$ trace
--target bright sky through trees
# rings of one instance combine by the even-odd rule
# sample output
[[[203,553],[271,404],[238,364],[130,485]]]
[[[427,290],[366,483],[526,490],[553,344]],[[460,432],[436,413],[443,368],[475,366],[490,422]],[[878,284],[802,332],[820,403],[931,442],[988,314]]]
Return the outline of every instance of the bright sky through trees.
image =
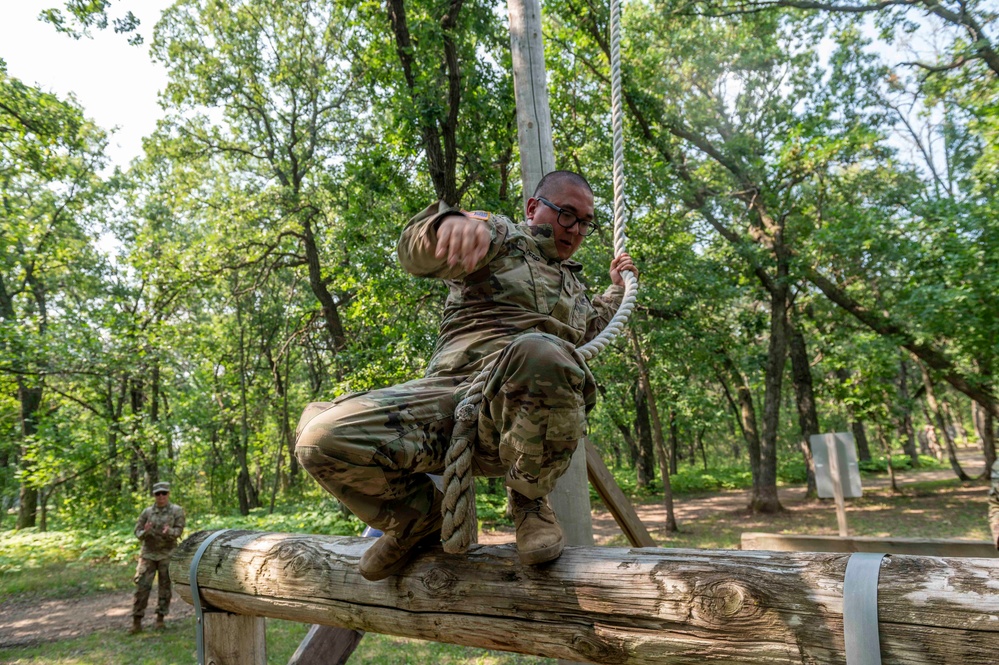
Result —
[[[25,82],[63,97],[73,92],[89,117],[107,131],[118,128],[111,137],[108,153],[115,163],[123,166],[141,153],[141,139],[154,130],[156,121],[162,114],[157,102],[157,94],[167,81],[163,68],[150,60],[148,50],[153,28],[161,12],[171,4],[171,0],[143,0],[128,6],[142,21],[139,30],[146,42],[139,46],[129,46],[126,35],[116,34],[110,29],[93,31],[93,38],[76,40],[56,31],[54,27],[38,19],[39,12],[47,8],[62,6],[57,0],[3,0],[3,19],[0,23],[0,56],[6,63],[9,74]]]

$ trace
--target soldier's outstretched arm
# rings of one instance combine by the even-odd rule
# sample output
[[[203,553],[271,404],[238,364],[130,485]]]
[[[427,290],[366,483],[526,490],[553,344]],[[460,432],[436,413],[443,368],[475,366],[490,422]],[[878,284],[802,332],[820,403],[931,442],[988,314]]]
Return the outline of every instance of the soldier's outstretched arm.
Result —
[[[493,215],[486,213],[464,213],[438,201],[411,219],[402,232],[398,245],[398,254],[401,265],[410,273],[417,276],[444,279],[459,279],[483,267],[497,255],[506,236],[506,227]]]

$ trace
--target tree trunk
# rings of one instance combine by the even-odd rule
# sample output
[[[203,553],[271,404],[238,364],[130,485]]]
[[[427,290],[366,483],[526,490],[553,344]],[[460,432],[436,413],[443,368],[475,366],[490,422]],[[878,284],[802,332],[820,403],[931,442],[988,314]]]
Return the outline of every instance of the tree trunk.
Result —
[[[891,491],[896,494],[900,493],[896,480],[894,469],[892,463],[891,448],[881,424],[879,423],[877,427],[878,438],[886,457],[887,469],[889,475]]]
[[[791,320],[789,324],[789,352],[792,368],[792,380],[796,401],[800,434],[799,446],[802,452],[806,467],[807,479],[806,499],[817,499],[817,490],[814,463],[810,448],[810,436],[821,433],[815,403],[812,377],[805,339],[798,326]]]
[[[321,267],[318,248],[314,233],[311,217],[304,217],[302,233],[303,245],[308,267],[309,284],[313,293],[319,301],[331,344],[331,348],[335,351],[339,351],[345,348],[347,342],[345,333],[339,313],[337,301],[329,289],[327,279],[323,277]]]
[[[674,409],[670,408],[668,416],[669,420],[669,471],[671,476],[677,474],[678,454],[678,429],[676,419],[676,414]]]
[[[38,507],[38,490],[32,476],[33,464],[28,461],[32,457],[28,453],[27,446],[37,432],[39,412],[43,394],[43,387],[39,385],[29,387],[20,377],[17,382],[18,388],[18,398],[20,406],[20,420],[22,441],[21,464],[22,479],[19,491],[19,505],[16,529],[30,528],[36,526],[36,519]]]
[[[787,306],[788,300],[787,267],[784,262],[778,262],[778,269],[780,273],[771,291],[770,334],[766,364],[763,428],[760,451],[760,475],[759,492],[749,506],[754,512],[765,513],[774,513],[783,511],[777,492],[777,439],[780,416],[780,407],[783,375],[787,356]]]
[[[973,403],[973,415],[975,430],[982,442],[984,454],[986,462],[986,473],[988,473],[996,459],[995,436],[995,428],[994,419],[991,412],[976,403]]]
[[[967,431],[962,420],[955,417],[952,407],[948,401],[944,399],[941,404],[949,432],[953,432],[960,440],[960,444],[964,447],[968,447],[970,443],[968,439]]]
[[[653,426],[654,439],[659,455],[664,497],[664,505],[666,513],[666,520],[665,529],[669,534],[678,531],[674,510],[670,479],[669,461],[667,457],[663,437],[662,429],[654,394],[651,388],[651,384],[647,367],[637,334],[633,327],[629,330],[639,371],[639,379],[642,389],[646,396]]]
[[[721,355],[724,367],[736,389],[736,395],[738,403],[738,422],[746,442],[750,465],[752,479],[751,502],[754,502],[759,493],[759,488],[761,473],[760,452],[761,446],[752,394],[747,381],[745,377],[728,355],[722,351]]]
[[[952,439],[947,431],[942,412],[935,395],[933,383],[925,364],[918,362],[923,376],[927,406],[931,416],[934,417],[939,436],[943,436],[949,461],[953,470],[961,481],[966,482],[972,479],[966,474],[958,461]]]
[[[870,448],[864,424],[859,420],[853,420],[851,423],[851,428],[856,444],[859,461],[864,461],[871,462],[871,457]]]
[[[615,424],[625,440],[631,465],[636,470],[636,485],[641,488],[647,487],[649,480],[648,474],[645,468],[643,459],[639,445],[632,434],[629,427],[625,423],[616,422]]]
[[[644,476],[649,484],[655,479],[655,452],[651,421],[649,414],[649,401],[640,379],[637,379],[633,387],[636,413],[635,430],[640,452],[640,464],[638,472],[638,478]]]
[[[460,195],[456,177],[457,155],[456,133],[461,99],[460,70],[456,47],[451,36],[463,4],[463,0],[450,0],[447,12],[441,20],[442,52],[439,59],[441,70],[426,80],[446,80],[446,90],[420,82],[418,73],[414,71],[416,47],[409,32],[404,0],[388,0],[388,11],[397,53],[404,78],[411,95],[414,108],[419,109],[418,126],[427,162],[427,168],[438,198],[453,206],[459,202]],[[442,117],[434,117],[433,108],[447,109]]]
[[[898,429],[902,437],[904,451],[909,457],[913,468],[919,467],[918,451],[916,445],[916,440],[912,417],[912,411],[908,386],[907,362],[903,354],[900,363],[900,369],[898,378],[899,404],[891,410],[895,416]]]
[[[708,467],[706,459],[706,454],[703,439],[703,437],[706,427],[702,427],[698,432],[696,436],[697,446],[700,451],[702,458],[703,470],[707,471]]]

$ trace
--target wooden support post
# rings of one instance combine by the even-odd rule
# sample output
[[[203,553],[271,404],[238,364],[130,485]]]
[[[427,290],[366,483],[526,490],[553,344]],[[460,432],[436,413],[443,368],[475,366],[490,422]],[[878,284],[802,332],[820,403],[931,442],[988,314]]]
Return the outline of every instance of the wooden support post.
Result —
[[[849,554],[639,548],[568,548],[557,561],[536,568],[520,564],[514,545],[472,547],[465,555],[448,555],[438,548],[420,555],[398,575],[376,582],[365,581],[357,571],[358,561],[371,539],[228,531],[207,546],[198,567],[199,592],[205,603],[227,611],[557,658],[621,665],[680,665],[709,662],[748,665],[845,664],[843,625],[843,586]],[[890,555],[881,564],[878,592],[878,613],[882,661],[887,665],[994,665],[999,644],[999,559],[967,559]],[[200,531],[176,548],[171,564],[178,593],[190,602],[190,587],[182,583],[198,545],[210,534]]]
[[[205,625],[205,665],[267,665],[265,633],[265,619],[260,616],[248,616],[236,613],[209,612],[204,615]]]
[[[330,626],[313,625],[289,661],[287,665],[345,665],[363,637],[365,632]]]
[[[645,526],[639,518],[631,503],[621,490],[610,471],[605,465],[598,449],[586,438],[585,443],[587,470],[589,480],[627,538],[630,544],[636,547],[656,547],[655,542]]]
[[[532,195],[540,179],[555,168],[542,33],[540,0],[508,0],[513,71],[517,115],[524,207]],[[590,546],[594,544],[589,501],[589,490],[586,479],[586,453],[581,441],[573,456],[569,467],[550,496],[550,503],[557,516],[564,532],[567,545]]]
[[[544,50],[542,32],[540,0],[508,0],[512,60],[517,117],[524,207],[541,178],[555,168],[555,163],[547,88]]]

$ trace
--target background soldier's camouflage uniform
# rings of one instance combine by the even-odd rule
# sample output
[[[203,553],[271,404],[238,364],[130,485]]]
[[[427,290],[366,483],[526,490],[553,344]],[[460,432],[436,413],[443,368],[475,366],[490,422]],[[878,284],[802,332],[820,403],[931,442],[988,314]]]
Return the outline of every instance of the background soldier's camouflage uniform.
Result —
[[[988,511],[990,527],[993,541],[999,550],[999,460],[996,460],[992,466],[991,471],[991,486],[988,497],[988,503],[989,507]]]
[[[613,286],[591,303],[579,278],[580,263],[559,259],[550,225],[515,225],[505,217],[479,212],[468,214],[488,226],[492,237],[488,253],[469,273],[434,256],[437,242],[436,222],[451,210],[442,203],[434,204],[412,219],[403,231],[398,250],[401,264],[414,275],[444,279],[450,289],[435,350],[424,378],[385,389],[346,396],[329,403],[311,403],[301,418],[296,452],[304,468],[361,519],[373,527],[400,537],[429,511],[435,490],[426,473],[442,473],[453,426],[454,407],[465,396],[471,376],[495,360],[484,389],[475,454],[476,475],[505,476],[507,486],[530,499],[547,495],[567,467],[579,439],[585,434],[586,414],[595,403],[595,385],[590,372],[573,348],[595,337],[612,318],[623,296],[623,287]]]
[[[162,508],[154,505],[143,510],[136,523],[134,534],[142,543],[140,558],[133,581],[137,586],[134,598],[132,616],[141,619],[144,615],[148,602],[154,578],[158,574],[158,599],[156,613],[165,616],[169,610],[172,588],[168,567],[170,556],[186,526],[186,519],[184,511],[180,506],[170,503]],[[146,523],[151,523],[151,527],[147,532],[145,528]],[[166,534],[162,533],[164,525],[169,527]]]

